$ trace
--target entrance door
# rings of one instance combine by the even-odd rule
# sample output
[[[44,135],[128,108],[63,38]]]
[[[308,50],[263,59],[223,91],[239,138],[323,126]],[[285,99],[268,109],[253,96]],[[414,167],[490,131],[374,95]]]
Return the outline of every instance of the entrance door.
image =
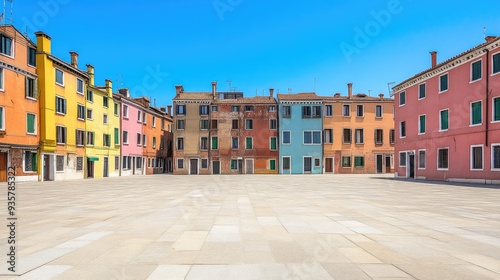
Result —
[[[136,157],[132,157],[132,175],[135,175],[136,173]]]
[[[252,159],[247,159],[246,158],[245,163],[246,174],[253,174],[254,172],[254,160]]]
[[[0,182],[7,182],[7,153],[0,153]]]
[[[243,161],[242,159],[238,159],[238,174],[243,174]]]
[[[51,164],[50,155],[44,155],[43,158],[43,181],[51,181]]]
[[[94,162],[92,161],[88,158],[87,159],[87,178],[94,178]]]
[[[312,157],[304,157],[304,173],[311,173],[312,171]]]
[[[386,174],[387,173],[391,173],[391,158],[390,156],[386,156],[385,163]]]
[[[104,160],[103,165],[104,163],[103,177],[109,177],[109,170],[108,161],[108,157],[104,157]]]
[[[376,172],[379,173],[383,173],[383,155],[376,155]]]
[[[325,158],[325,173],[333,173],[334,171],[334,158]]]
[[[198,173],[198,159],[190,159],[190,174],[193,175],[197,175]]]
[[[220,161],[212,161],[212,174],[216,175],[220,175],[221,174],[220,165]]]
[[[415,178],[415,157],[414,155],[410,155],[409,158],[409,178]]]

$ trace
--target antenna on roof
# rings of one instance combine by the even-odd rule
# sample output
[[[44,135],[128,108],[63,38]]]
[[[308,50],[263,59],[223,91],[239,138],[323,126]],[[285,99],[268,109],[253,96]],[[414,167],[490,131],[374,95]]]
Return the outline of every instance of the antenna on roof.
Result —
[[[0,19],[4,25],[5,23],[6,25],[6,21],[7,7],[6,2],[10,2],[10,16],[9,20],[10,24],[13,24],[13,0],[4,0],[3,11],[4,12],[0,15]]]
[[[228,88],[228,92],[230,92],[231,91],[232,81],[230,80],[225,81],[227,82]]]
[[[484,35],[485,38],[486,36],[486,30],[487,30],[485,25],[483,29]]]
[[[314,77],[314,92],[316,92],[316,77]]]
[[[369,91],[368,89],[368,96],[371,96],[371,90],[372,92],[371,88]]]
[[[288,88],[288,93],[291,94],[292,92],[292,88]]]
[[[388,84],[387,82],[389,96],[392,97],[394,94],[393,90],[392,92],[390,86],[391,84],[395,84],[395,82],[389,82]]]

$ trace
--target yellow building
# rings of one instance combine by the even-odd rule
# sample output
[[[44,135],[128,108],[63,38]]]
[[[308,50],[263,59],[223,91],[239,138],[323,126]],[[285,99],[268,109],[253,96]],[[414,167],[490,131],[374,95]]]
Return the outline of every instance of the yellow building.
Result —
[[[36,61],[39,80],[40,124],[40,142],[39,179],[44,181],[74,179],[84,179],[84,146],[83,137],[85,130],[85,119],[81,117],[82,107],[85,103],[86,84],[89,78],[86,72],[78,69],[78,53],[71,52],[71,63],[67,63],[51,54],[51,38],[42,32],[36,32],[37,50]]]
[[[120,129],[119,104],[113,99],[112,88],[112,83],[109,79],[105,81],[105,86],[96,86],[94,82],[94,67],[91,65],[87,65],[87,71],[89,78],[85,106],[81,114],[84,119],[86,124],[85,139],[85,178],[95,178],[119,176],[120,152]]]

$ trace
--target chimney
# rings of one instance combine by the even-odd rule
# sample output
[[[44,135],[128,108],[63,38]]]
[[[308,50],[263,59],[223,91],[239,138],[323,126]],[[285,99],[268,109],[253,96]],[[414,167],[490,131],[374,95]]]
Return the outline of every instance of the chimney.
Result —
[[[436,51],[432,51],[431,53],[430,51],[431,57],[431,64],[432,62],[431,67],[434,68],[437,64],[437,53]]]
[[[496,36],[486,36],[485,39],[485,41],[489,43],[490,42],[491,42],[497,38]]]
[[[175,86],[176,90],[176,96],[179,96],[184,90],[182,85],[177,85]]]
[[[93,66],[89,64],[85,65],[87,66],[87,72],[89,75],[89,85],[94,86],[94,66]]]
[[[275,89],[271,88],[270,87],[269,92],[271,98],[274,97],[274,90]]]
[[[168,116],[172,117],[170,116],[172,116],[171,111],[172,113],[172,105],[169,105],[167,106],[168,110]]]
[[[384,94],[382,93],[381,94],[380,92],[379,97],[381,101],[384,97]]]
[[[112,81],[108,79],[105,80],[106,91],[108,95],[108,96],[112,96]]]
[[[161,107],[159,108],[161,112],[166,113],[166,107]]]
[[[212,95],[214,100],[216,99],[217,89],[217,82],[212,82]]]
[[[130,98],[130,93],[128,88],[123,88],[118,90],[119,94],[123,95],[125,97]]]
[[[70,51],[71,61],[71,65],[76,68],[78,68],[78,53],[77,53],[73,51],[71,53]]]
[[[353,83],[348,83],[348,98],[351,99],[353,94],[352,91],[352,87]]]
[[[51,37],[44,33],[45,32],[38,31],[40,32],[35,32],[36,37],[37,51],[49,54],[51,53]]]

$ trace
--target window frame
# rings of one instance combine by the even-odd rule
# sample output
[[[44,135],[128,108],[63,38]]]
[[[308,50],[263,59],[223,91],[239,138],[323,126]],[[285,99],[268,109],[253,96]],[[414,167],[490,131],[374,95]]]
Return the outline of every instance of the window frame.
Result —
[[[496,123],[500,122],[500,96],[496,96],[498,97],[492,97],[492,115],[491,119],[492,119],[491,123]],[[496,112],[495,107],[495,102],[498,102],[498,112]],[[497,115],[498,119],[495,119],[496,116],[494,115]],[[500,53],[499,54],[500,56]]]
[[[57,115],[66,115],[67,113],[67,102],[65,98],[61,96],[57,95],[55,96],[56,100],[56,106],[55,110]],[[60,99],[62,101],[63,111],[64,112],[60,112],[59,109],[59,103]]]
[[[32,67],[36,67],[36,48],[30,47],[28,45],[27,52],[27,65]],[[31,60],[32,58],[34,59],[33,64],[31,64]],[[33,58],[32,55],[32,54],[34,54]]]
[[[278,146],[277,137],[273,136],[272,136],[269,138],[270,140],[269,144],[270,143],[269,149],[270,147],[270,151],[276,151],[278,150]],[[273,146],[273,139],[274,141],[274,147],[275,145],[274,150],[272,146]]]
[[[209,120],[210,119],[201,119],[200,122],[200,130],[209,130],[210,125]],[[205,124],[207,125],[204,125]]]
[[[88,108],[87,106],[86,111],[86,119],[88,120],[92,120],[90,121],[94,120],[93,117],[93,110],[92,108]]]
[[[282,145],[291,145],[292,143],[292,131],[290,130],[283,130],[282,133]],[[287,133],[289,134],[289,142],[287,143],[283,142],[285,141],[285,137],[284,134]]]
[[[444,132],[449,130],[450,124],[450,115],[449,108],[444,109],[440,110],[439,111],[439,132]],[[448,127],[444,129],[443,130],[442,123],[442,112],[445,112],[443,111],[447,111],[447,123]]]
[[[85,86],[84,85],[84,81],[82,79],[78,78],[76,78],[76,90],[77,94],[82,95],[84,95]],[[81,83],[81,91],[79,91],[79,86]]]
[[[500,52],[499,52],[492,54],[491,67],[491,76],[492,76],[496,75],[500,73]],[[496,72],[495,71],[495,61],[496,57],[498,60],[498,68]]]
[[[239,148],[239,138],[238,136],[235,136],[231,137],[231,149],[234,150],[238,150]],[[236,142],[234,142],[235,138],[236,140]],[[234,144],[236,143],[236,147]]]
[[[426,98],[426,82],[419,84],[418,89],[418,100],[422,100]],[[422,95],[423,92],[423,96]],[[423,91],[422,90],[423,88]]]
[[[66,127],[62,125],[57,125],[56,123],[56,144],[59,145],[66,145],[67,143],[67,127]],[[59,142],[57,138],[58,138],[58,128],[63,129],[63,135],[62,135],[64,142]]]
[[[185,130],[185,119],[177,119],[176,128],[176,130]],[[182,124],[182,125],[179,124],[183,123]]]
[[[176,161],[176,169],[181,170],[185,170],[184,162],[184,158],[177,158]],[[180,166],[182,167],[179,167]]]
[[[375,116],[376,119],[382,119],[383,117],[383,105],[376,105]],[[378,112],[377,109],[380,108],[380,116],[378,116]]]
[[[291,162],[292,157],[290,156],[282,156],[281,159],[281,163],[282,163],[280,167],[282,171],[282,172],[286,170],[287,171],[291,171],[292,169],[292,160]],[[288,159],[288,168],[285,169],[285,159]]]
[[[427,165],[426,162],[427,162],[427,158],[426,149],[420,149],[416,152],[418,152],[418,157],[417,168],[420,170],[425,170]],[[423,167],[421,166],[422,164],[422,157],[421,155],[422,151],[424,156],[423,157],[424,161],[423,162]]]
[[[129,143],[129,138],[128,140],[129,132],[127,130],[123,130],[122,133],[122,142],[124,145],[128,145]]]
[[[334,140],[334,133],[333,135],[334,130],[331,128],[325,128],[323,131],[323,143],[326,144],[333,144]],[[327,134],[329,136],[327,137]],[[330,139],[326,139],[328,138],[329,138]],[[328,140],[330,141],[327,141]]]
[[[289,105],[285,105],[281,108],[283,108],[282,117],[286,119],[290,119],[292,114],[292,107]]]
[[[437,170],[440,171],[447,171],[449,170],[450,160],[449,147],[444,147],[442,148],[438,148],[437,151]],[[446,168],[442,167],[440,167],[440,161],[439,163],[440,157],[440,151],[444,150],[442,151],[446,150],[447,152],[447,166]]]
[[[278,124],[277,119],[270,119],[269,122],[269,129],[272,130],[277,130]],[[273,122],[274,124],[274,129],[273,126]]]
[[[184,137],[177,137],[176,140],[176,150],[179,151],[183,151],[184,149],[185,144],[184,143]]]
[[[355,144],[358,145],[364,145],[364,129],[360,128],[356,128],[354,131],[355,139]],[[362,140],[360,141],[358,141],[358,137],[358,132],[362,132],[360,134],[360,139],[359,140]]]
[[[482,100],[478,100],[470,103],[470,127],[481,126],[483,123],[483,104]],[[474,107],[473,109],[474,104],[478,104],[479,103],[481,111],[480,114],[481,118],[479,123],[474,123]]]
[[[400,133],[399,138],[404,139],[402,138],[406,138],[407,134],[406,127],[406,121],[401,121],[399,124],[399,131]]]
[[[333,115],[333,105],[328,104],[326,105],[325,106],[325,117],[332,117]]]
[[[384,130],[379,128],[375,128],[377,129],[374,129],[374,141],[375,145],[383,145],[384,135],[383,135]],[[380,142],[379,139],[379,130],[380,132]]]
[[[37,114],[29,112],[27,112],[26,115],[26,134],[29,135],[37,135],[38,131],[37,130]],[[33,132],[29,132],[29,125],[28,116],[31,115],[34,117],[33,124]]]
[[[351,117],[351,108],[350,104],[342,104],[342,116],[347,118],[350,117]],[[346,109],[347,107],[347,111]]]
[[[398,96],[399,98],[399,107],[402,107],[406,105],[406,91],[401,91],[403,92],[400,92]],[[403,97],[405,98],[402,98]]]
[[[84,147],[85,145],[85,130],[80,129],[76,129],[75,133],[76,139],[76,146],[79,147]],[[80,134],[82,142],[80,144],[79,141],[79,134]]]
[[[500,171],[500,164],[498,168],[495,168],[495,159],[494,155],[495,149],[493,148],[498,147],[500,150],[500,143],[493,143],[490,145],[491,149],[491,158],[490,156],[491,164],[491,171]],[[500,155],[499,153],[499,157],[498,161],[500,162]]]
[[[343,128],[342,133],[342,144],[346,145],[350,144],[348,145],[352,144],[352,129],[350,128]],[[346,131],[349,131],[349,137],[348,141],[346,141]]]
[[[418,116],[418,135],[424,135],[426,132],[427,127],[426,124],[426,114],[423,114]],[[422,116],[423,118],[423,132],[422,129]]]
[[[348,169],[352,168],[353,164],[352,166],[352,156],[350,155],[342,155],[341,158],[341,167],[344,168],[350,168]],[[349,160],[346,162],[345,158]]]
[[[254,138],[250,136],[246,136],[248,137],[245,137],[245,150],[254,150],[253,139]],[[249,149],[248,146],[248,140],[250,140],[251,147]]]
[[[94,146],[95,144],[95,132],[90,131],[86,131],[85,144],[85,146]],[[91,135],[91,137],[88,136]],[[91,140],[90,142],[88,141]]]
[[[356,107],[356,117],[359,118],[364,118],[364,105],[362,104],[357,104]],[[361,115],[359,114],[360,112],[359,113],[359,108],[361,108]]]
[[[245,130],[253,130],[253,119],[245,119]],[[249,120],[250,122],[250,124],[251,128],[248,128]]]
[[[480,144],[476,145],[471,145],[470,148],[470,154],[469,152],[470,158],[470,171],[484,171],[484,145]],[[481,148],[481,167],[479,168],[475,168],[474,163],[474,149],[477,148]]]
[[[210,150],[219,150],[219,141],[218,136],[211,136],[210,146]]]
[[[64,71],[59,68],[55,67],[54,70],[55,68],[55,84],[60,86],[63,87],[64,87],[65,84]],[[61,73],[62,83],[60,83],[56,80],[59,80],[57,79],[58,75],[58,70]]]
[[[407,151],[400,151],[399,153],[398,164],[399,162],[399,167],[401,168],[405,168],[407,167],[407,163],[408,153]],[[403,158],[404,156],[404,160],[402,160]]]
[[[29,174],[39,173],[38,172],[38,151],[26,150],[24,150],[23,153],[23,172]],[[30,160],[33,160],[33,154],[35,154],[35,164],[34,166],[32,161],[31,165],[33,167],[35,167],[35,170],[27,170],[26,168],[27,164],[26,163],[26,159],[27,153],[30,153]]]
[[[449,89],[449,74],[448,72],[438,76],[438,94],[444,93],[448,91]],[[447,85],[446,89],[443,89],[442,84],[442,77],[445,77],[446,75],[446,85]]]
[[[482,80],[483,76],[482,73],[483,67],[482,58],[480,58],[476,60],[471,62],[470,65],[470,83],[474,83],[478,81]],[[479,62],[479,67],[480,75],[478,78],[474,79],[474,65],[477,65]]]
[[[4,38],[10,40],[10,51],[9,49],[10,54],[9,55],[6,50],[5,54],[0,48],[0,55],[2,55],[11,58],[15,58],[15,42],[14,38],[2,33],[0,33],[0,47],[2,43],[3,45]]]
[[[208,149],[210,145],[209,144],[209,138],[205,136],[201,136],[203,137],[200,137],[200,151],[207,151],[210,149]],[[204,143],[204,139],[205,141],[205,146],[203,145]]]
[[[359,169],[364,169],[366,167],[365,156],[360,155],[356,156],[355,154],[354,159],[354,168]],[[361,159],[362,160],[362,164],[361,165],[357,165],[357,159]]]

